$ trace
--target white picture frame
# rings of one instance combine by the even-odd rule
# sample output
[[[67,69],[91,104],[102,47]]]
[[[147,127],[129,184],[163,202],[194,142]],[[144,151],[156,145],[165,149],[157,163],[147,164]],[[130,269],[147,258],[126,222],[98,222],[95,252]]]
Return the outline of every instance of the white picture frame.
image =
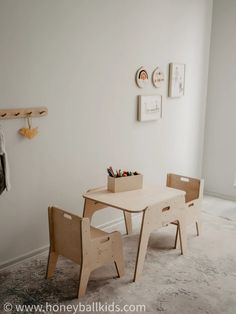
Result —
[[[181,97],[184,95],[185,87],[185,74],[186,68],[185,64],[179,63],[170,63],[169,66],[169,81],[168,96],[172,98],[176,98]]]
[[[148,95],[150,96],[144,95],[139,95],[138,98],[138,121],[142,122],[147,121],[151,121],[158,120],[162,118],[162,96],[160,95]]]

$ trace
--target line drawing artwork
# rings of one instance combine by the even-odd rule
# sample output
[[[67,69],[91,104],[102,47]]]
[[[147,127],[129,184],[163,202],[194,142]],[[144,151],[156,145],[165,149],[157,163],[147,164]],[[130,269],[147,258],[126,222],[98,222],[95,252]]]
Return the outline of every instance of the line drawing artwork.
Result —
[[[185,75],[185,66],[184,64],[172,63],[170,65],[170,71],[169,76],[170,74],[169,81],[169,97],[180,97],[184,95]]]

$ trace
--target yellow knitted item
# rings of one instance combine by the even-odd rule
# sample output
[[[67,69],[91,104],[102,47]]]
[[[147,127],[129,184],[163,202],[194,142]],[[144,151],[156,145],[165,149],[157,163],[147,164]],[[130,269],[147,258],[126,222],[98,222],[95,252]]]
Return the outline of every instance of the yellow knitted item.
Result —
[[[39,133],[38,128],[21,128],[19,131],[19,133],[23,136],[27,137],[28,139],[32,139],[34,137]]]

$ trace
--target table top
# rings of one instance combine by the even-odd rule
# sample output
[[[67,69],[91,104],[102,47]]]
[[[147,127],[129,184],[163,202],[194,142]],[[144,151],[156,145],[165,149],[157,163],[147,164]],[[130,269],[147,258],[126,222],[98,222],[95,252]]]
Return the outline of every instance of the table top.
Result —
[[[131,212],[140,212],[144,210],[149,206],[156,204],[156,203],[172,199],[180,196],[184,196],[186,194],[185,191],[175,189],[164,186],[152,186],[150,187],[145,187],[142,189],[135,190],[123,192],[115,193],[108,191],[106,187],[99,188],[95,189],[89,191],[83,195],[84,198],[99,202],[108,206],[117,208]]]

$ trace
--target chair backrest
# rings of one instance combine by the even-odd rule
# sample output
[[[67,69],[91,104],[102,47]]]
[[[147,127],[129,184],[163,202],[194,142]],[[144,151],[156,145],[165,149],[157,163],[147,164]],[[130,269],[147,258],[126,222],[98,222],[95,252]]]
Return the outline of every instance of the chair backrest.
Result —
[[[186,192],[185,199],[186,203],[192,201],[196,199],[202,199],[203,194],[203,190],[204,180],[200,179],[183,176],[174,174],[167,174],[167,181],[166,185],[169,187],[185,191]]]
[[[85,232],[85,230],[90,230],[90,224],[88,218],[80,218],[80,217],[55,207],[49,207],[48,210],[49,223],[50,243],[51,250],[55,251],[58,254],[68,258],[75,262],[80,263],[82,254],[82,243],[85,237],[86,238],[90,239],[90,232]]]

